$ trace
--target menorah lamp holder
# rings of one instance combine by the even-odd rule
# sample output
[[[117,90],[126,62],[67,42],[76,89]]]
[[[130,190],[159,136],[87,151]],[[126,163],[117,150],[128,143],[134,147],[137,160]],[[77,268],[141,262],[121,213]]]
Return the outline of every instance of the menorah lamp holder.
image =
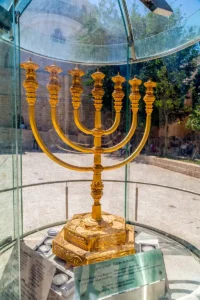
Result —
[[[140,143],[134,152],[124,160],[114,165],[102,167],[101,159],[102,153],[110,153],[120,149],[129,142],[134,134],[137,124],[137,116],[140,97],[139,88],[142,81],[136,77],[129,81],[131,88],[131,93],[129,97],[131,103],[132,117],[132,121],[130,129],[125,138],[119,143],[109,148],[102,148],[102,137],[111,134],[115,132],[120,122],[120,113],[124,96],[122,85],[126,79],[119,74],[111,79],[115,83],[113,95],[114,100],[115,118],[113,125],[105,131],[102,127],[101,120],[102,99],[104,94],[103,84],[102,82],[105,76],[102,72],[98,71],[92,74],[94,82],[94,87],[92,93],[94,99],[95,115],[95,125],[93,129],[86,128],[80,121],[79,111],[83,89],[81,85],[81,78],[85,73],[76,67],[68,72],[72,77],[72,85],[70,89],[72,100],[74,119],[76,125],[81,131],[94,137],[94,146],[91,148],[83,147],[72,141],[65,135],[58,123],[56,109],[59,101],[58,98],[61,87],[58,78],[58,74],[63,70],[54,64],[45,68],[50,74],[50,82],[46,85],[50,95],[49,100],[51,111],[51,118],[55,130],[64,143],[73,148],[83,153],[92,153],[94,156],[94,165],[90,167],[83,167],[77,166],[64,162],[53,154],[45,145],[37,129],[35,117],[36,92],[38,87],[38,83],[36,79],[36,70],[40,67],[30,59],[26,62],[21,64],[21,67],[26,70],[26,78],[23,84],[26,91],[26,99],[28,103],[30,125],[35,138],[38,144],[44,153],[55,162],[63,167],[76,171],[87,172],[93,172],[93,178],[91,186],[91,192],[94,202],[91,213],[76,214],[67,223],[58,235],[53,239],[53,253],[68,263],[68,265],[79,266],[98,262],[113,258],[129,255],[135,253],[134,240],[134,230],[133,226],[127,225],[124,218],[108,213],[101,211],[101,206],[100,202],[103,192],[103,183],[101,179],[101,175],[102,171],[112,170],[125,165],[133,160],[140,152],[143,148],[147,140],[150,130],[152,109],[152,105],[155,99],[153,92],[156,83],[150,80],[144,84],[147,90],[144,99],[146,106],[146,125],[144,134]]]

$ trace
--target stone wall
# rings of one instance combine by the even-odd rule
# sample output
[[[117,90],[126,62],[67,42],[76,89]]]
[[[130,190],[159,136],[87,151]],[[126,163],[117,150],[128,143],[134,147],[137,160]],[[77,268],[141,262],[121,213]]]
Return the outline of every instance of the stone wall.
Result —
[[[192,163],[189,163],[181,161],[163,158],[162,158],[151,156],[140,155],[136,160],[138,162],[152,165],[160,167],[166,169],[176,172],[184,174],[190,176],[198,178],[200,178],[200,164],[199,166]]]
[[[67,151],[71,151],[70,147],[66,146],[60,139],[53,129],[49,129],[51,130],[45,132],[43,131],[39,131],[40,136],[41,136],[43,141],[47,147],[51,149],[51,151],[55,152],[60,151],[66,149]],[[11,128],[0,127],[0,153],[11,153],[12,151],[13,142],[15,137],[15,129]],[[19,140],[19,144],[23,143],[22,144],[22,148],[23,152],[28,151],[32,151],[33,149],[33,135],[31,130],[22,129],[21,132],[21,136],[20,138],[20,133],[18,133]],[[73,141],[88,146],[92,146],[92,138],[91,136],[87,136],[83,134],[79,134],[78,136],[76,135],[68,135],[69,138]]]

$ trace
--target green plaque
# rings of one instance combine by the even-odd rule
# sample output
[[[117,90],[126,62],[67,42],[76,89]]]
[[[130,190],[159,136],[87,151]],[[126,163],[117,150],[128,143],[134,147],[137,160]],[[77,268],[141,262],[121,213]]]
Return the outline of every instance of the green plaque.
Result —
[[[166,279],[166,272],[162,253],[160,249],[123,257],[102,262],[81,267],[74,268],[75,280],[75,300],[93,300],[120,293],[154,283]]]

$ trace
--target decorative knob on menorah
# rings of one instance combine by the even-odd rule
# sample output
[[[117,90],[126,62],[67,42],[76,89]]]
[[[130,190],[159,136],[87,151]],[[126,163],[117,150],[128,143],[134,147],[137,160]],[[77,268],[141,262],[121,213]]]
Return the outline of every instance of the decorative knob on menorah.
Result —
[[[150,79],[148,82],[144,83],[144,85],[147,89],[146,94],[144,98],[144,100],[146,104],[146,112],[148,116],[151,116],[153,109],[153,103],[155,100],[154,92],[153,88],[157,87],[156,86],[156,83],[154,82]]]
[[[62,72],[63,70],[59,67],[54,64],[50,66],[46,66],[45,69],[47,71],[50,73],[50,80],[48,85],[47,83],[47,88],[49,92],[50,96],[49,102],[51,107],[56,107],[58,103],[58,98],[59,92],[61,88],[61,86],[58,80],[58,74]]]
[[[136,76],[133,78],[135,79],[129,80],[129,84],[131,85],[131,93],[129,97],[131,102],[131,106],[132,112],[136,114],[138,113],[139,105],[139,101],[141,97],[140,93],[139,92],[139,86],[140,86],[142,82],[141,80],[136,78]]]
[[[71,70],[68,72],[72,77],[72,86],[70,87],[70,91],[72,95],[72,104],[75,110],[78,110],[81,104],[81,94],[83,93],[83,89],[80,83],[81,78],[85,73],[81,70],[76,67],[74,68],[76,69]]]
[[[123,91],[123,89],[122,85],[125,81],[125,78],[119,75],[119,72],[118,75],[114,77],[112,77],[112,80],[115,84],[114,89],[114,93],[113,91],[112,95],[115,101],[114,102],[114,108],[116,112],[116,113],[120,113],[122,108],[122,101],[125,95]]]
[[[135,151],[128,157],[124,160],[111,166],[103,166],[101,159],[103,153],[110,153],[119,149],[128,143],[134,134],[137,124],[137,116],[140,98],[139,87],[142,81],[136,77],[129,81],[131,88],[130,99],[132,114],[132,121],[130,129],[126,137],[116,145],[109,148],[102,148],[102,136],[113,134],[119,125],[123,99],[125,95],[123,91],[123,84],[126,79],[118,74],[111,79],[114,83],[114,90],[112,95],[114,100],[115,118],[113,125],[107,131],[102,128],[101,112],[104,92],[103,85],[103,80],[105,76],[102,72],[98,71],[92,74],[94,82],[94,87],[92,93],[94,99],[95,117],[93,130],[87,128],[81,123],[79,112],[83,90],[81,83],[81,78],[85,73],[77,67],[68,72],[72,77],[72,83],[70,90],[72,97],[73,112],[75,125],[83,132],[92,135],[94,139],[94,144],[92,148],[83,147],[72,141],[66,136],[59,125],[57,118],[57,105],[59,105],[59,92],[61,88],[59,81],[58,75],[63,70],[54,64],[45,68],[50,74],[50,79],[47,88],[49,92],[49,102],[51,109],[51,117],[53,126],[60,138],[68,145],[74,149],[84,153],[92,153],[94,156],[94,162],[92,167],[82,167],[69,164],[56,157],[45,145],[36,127],[35,116],[36,92],[38,85],[35,71],[40,67],[30,60],[20,65],[26,70],[26,79],[24,82],[24,87],[26,91],[26,97],[29,107],[29,116],[31,128],[36,140],[43,151],[55,162],[66,168],[78,171],[87,172],[93,172],[93,178],[91,186],[91,194],[94,201],[91,213],[85,213],[74,216],[65,226],[53,242],[53,252],[61,258],[67,261],[73,265],[82,265],[130,254],[135,253],[134,244],[134,232],[132,226],[126,225],[123,218],[107,213],[101,211],[101,206],[100,201],[103,194],[103,184],[101,176],[103,171],[116,169],[130,162],[140,153],[146,142],[149,134],[151,122],[152,106],[155,99],[153,88],[157,85],[150,80],[144,84],[146,88],[146,94],[144,98],[146,105],[146,128],[142,139]]]
[[[29,60],[26,62],[21,64],[21,68],[25,69],[26,71],[26,79],[23,83],[23,85],[26,91],[26,99],[28,103],[30,106],[34,106],[36,102],[36,91],[38,88],[38,83],[36,80],[36,75],[35,71],[40,68],[39,67],[36,63],[32,62],[32,60],[30,57]]]

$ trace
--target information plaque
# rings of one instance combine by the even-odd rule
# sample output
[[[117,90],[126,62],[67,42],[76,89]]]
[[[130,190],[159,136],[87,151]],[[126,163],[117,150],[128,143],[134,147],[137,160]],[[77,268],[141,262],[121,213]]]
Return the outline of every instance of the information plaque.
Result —
[[[93,300],[102,298],[110,295],[114,295],[160,281],[166,280],[166,272],[162,253],[160,249],[123,257],[102,262],[81,267],[74,268],[75,276],[75,300]]]
[[[47,300],[48,295],[51,287],[52,280],[56,270],[56,268],[51,262],[44,258],[28,247],[21,241],[20,261],[21,271],[21,295],[22,293],[21,300]]]

